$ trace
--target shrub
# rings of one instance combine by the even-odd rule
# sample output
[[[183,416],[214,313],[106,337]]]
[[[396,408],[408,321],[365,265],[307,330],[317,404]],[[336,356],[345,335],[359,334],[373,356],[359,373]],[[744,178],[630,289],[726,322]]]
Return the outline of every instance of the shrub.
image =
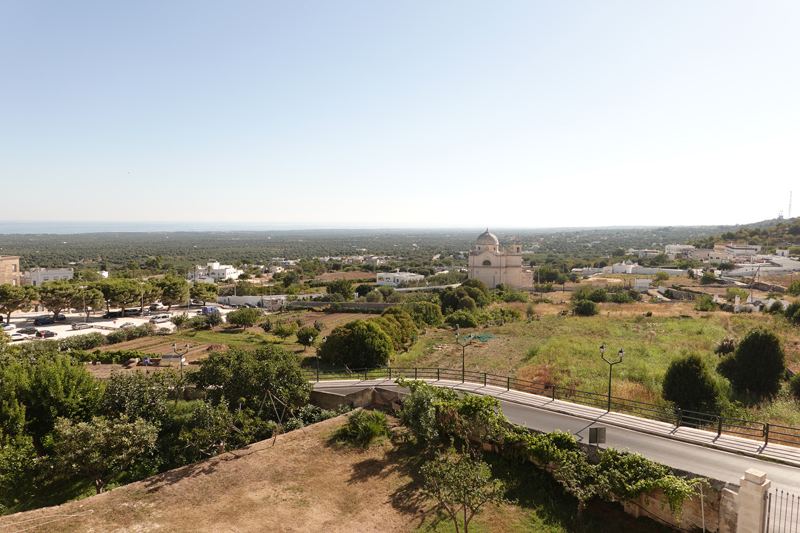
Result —
[[[393,356],[393,344],[391,338],[373,321],[361,321],[357,320],[338,326],[327,336],[327,340],[318,350],[319,357],[328,364],[341,366],[347,365],[353,368],[370,368],[387,364]]]
[[[298,343],[304,346],[311,346],[319,335],[319,331],[312,327],[305,326],[297,329],[295,333],[297,338]]]
[[[321,332],[325,327],[325,325],[322,321],[318,319],[314,321],[314,329]]]
[[[474,311],[477,307],[475,300],[469,296],[465,296],[458,300],[458,309],[461,310]]]
[[[179,314],[171,316],[170,320],[176,327],[179,330],[184,328],[189,320],[189,315],[185,312]]]
[[[800,400],[800,374],[797,374],[790,380],[789,385],[789,389],[792,395],[798,400]]]
[[[774,396],[780,389],[780,384],[785,374],[785,356],[780,340],[774,332],[757,326],[748,332],[736,348],[733,354],[734,363],[726,362],[722,370],[718,367],[718,371],[730,380],[734,389],[740,392],[748,392],[757,396]]]
[[[596,315],[600,313],[599,307],[596,303],[589,300],[580,300],[574,303],[573,310],[577,316],[591,316]]]
[[[717,310],[717,305],[710,296],[702,296],[696,300],[694,308],[697,311],[708,312]]]
[[[706,413],[715,413],[719,411],[718,401],[719,397],[719,390],[703,360],[697,354],[691,354],[671,362],[666,371],[662,384],[662,399],[671,402],[681,409]]]
[[[273,334],[283,339],[287,338],[293,334],[295,330],[295,326],[292,322],[292,324],[278,324],[272,327],[272,332]]]
[[[109,333],[106,337],[106,339],[109,344],[117,344],[128,340],[125,330],[119,330]]]
[[[704,272],[700,280],[700,284],[703,285],[707,285],[715,283],[717,279],[714,273],[709,271],[710,272]]]
[[[735,337],[726,337],[718,343],[713,352],[721,357],[734,352],[738,342]]]
[[[444,320],[442,315],[440,306],[430,302],[421,301],[409,303],[405,308],[418,328],[425,327],[440,327]]]
[[[379,411],[367,411],[360,409],[353,412],[349,415],[347,423],[341,427],[337,434],[337,438],[351,443],[363,447],[368,445],[377,438],[388,434],[388,422],[385,414]]]
[[[622,304],[627,303],[631,303],[635,300],[633,299],[628,291],[616,291],[611,296],[611,301],[614,303],[618,303]]]
[[[745,301],[748,296],[748,291],[740,288],[734,287],[728,287],[726,290],[726,300],[730,303],[735,303],[735,297],[739,296],[741,301]]]
[[[767,309],[765,309],[768,313],[773,314],[783,314],[784,310],[783,304],[779,301],[776,301],[772,303],[772,305]]]
[[[793,281],[786,290],[786,294],[787,293],[794,296],[800,296],[800,280],[796,280],[798,281]]]
[[[670,279],[670,275],[666,272],[662,271],[659,271],[654,274],[653,279],[653,280],[657,282],[661,281],[665,281]]]
[[[106,342],[106,336],[99,333],[88,333],[90,334],[77,335],[64,338],[58,343],[62,349],[81,350],[89,350],[105,344]]]
[[[445,318],[445,323],[449,326],[454,327],[457,325],[464,328],[473,328],[478,326],[479,324],[477,317],[473,314],[465,310],[459,310],[452,313]]]
[[[784,311],[784,316],[790,321],[796,324],[800,324],[800,301],[796,301],[789,304]]]
[[[537,314],[536,313],[535,307],[533,303],[529,303],[527,307],[526,306],[526,311],[525,313],[528,318],[533,317]]]
[[[598,303],[608,302],[608,292],[603,289],[595,289],[590,292],[587,299],[593,302]]]
[[[265,333],[269,333],[272,329],[273,327],[272,322],[270,318],[266,318],[266,320],[260,324],[260,326],[263,330]],[[315,325],[316,327],[316,323],[315,321]]]

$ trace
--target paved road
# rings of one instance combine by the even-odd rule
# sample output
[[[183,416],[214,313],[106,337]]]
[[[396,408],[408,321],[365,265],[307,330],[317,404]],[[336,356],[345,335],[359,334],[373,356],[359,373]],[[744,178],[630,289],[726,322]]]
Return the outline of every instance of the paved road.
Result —
[[[747,451],[740,446],[753,446],[753,441],[731,437],[716,440],[719,449],[706,447],[702,441],[697,443],[687,442],[692,436],[708,437],[708,432],[683,429],[670,431],[675,437],[652,434],[659,427],[668,425],[617,413],[607,413],[603,410],[564,402],[553,402],[535,395],[511,391],[513,398],[507,390],[455,382],[432,383],[482,394],[489,393],[500,398],[501,407],[506,417],[513,423],[546,432],[558,430],[571,432],[580,441],[588,442],[589,427],[603,426],[607,428],[607,443],[603,446],[617,446],[622,449],[628,449],[670,466],[737,485],[745,470],[752,468],[766,472],[774,488],[800,494],[800,467],[788,464],[781,464],[741,455]],[[392,382],[387,380],[360,381],[356,387],[352,381],[324,382],[315,383],[315,389],[344,392],[360,390],[366,386],[380,386],[386,388],[397,388]],[[777,451],[796,455],[800,460],[800,449],[789,449],[787,453],[783,448],[769,444]],[[574,406],[574,413],[562,412]],[[786,460],[795,459],[787,454]],[[541,405],[550,404],[549,408]]]

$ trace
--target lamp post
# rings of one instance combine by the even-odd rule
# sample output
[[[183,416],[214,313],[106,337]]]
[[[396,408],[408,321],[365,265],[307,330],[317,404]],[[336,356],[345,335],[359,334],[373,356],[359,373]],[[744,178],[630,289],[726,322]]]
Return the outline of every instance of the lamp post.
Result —
[[[315,352],[316,359],[317,365],[317,382],[319,382],[319,376],[320,372],[319,359],[318,348]],[[322,340],[323,346],[326,341],[328,337],[323,337]]]
[[[459,336],[458,331],[455,335],[455,340],[458,345],[462,347],[462,383],[466,382],[465,381],[465,350],[466,346],[471,345],[471,341],[474,335],[470,334],[467,338],[469,342],[462,344],[459,340]]]
[[[619,360],[615,362],[610,361],[604,357],[604,353],[606,349],[604,343],[600,348],[601,353],[601,357],[605,362],[609,364],[609,375],[608,394],[608,398],[607,411],[610,412],[611,402],[611,388],[612,370],[614,365],[621,363],[625,354],[624,350],[620,349],[618,353]]]
[[[189,343],[185,344],[185,349],[186,351],[182,353],[178,352],[177,347],[177,343],[173,343],[173,348],[174,354],[179,357],[180,369],[180,375],[181,381],[183,378],[182,369],[184,361],[184,356],[188,353],[189,349]]]
[[[141,287],[141,299],[140,316],[143,316],[143,304],[144,288],[145,282],[139,282],[139,283]]]
[[[88,319],[88,316],[86,312],[85,297],[85,289],[88,287],[84,286],[80,286],[81,290],[82,290],[83,308],[83,314],[86,315],[86,319]]]

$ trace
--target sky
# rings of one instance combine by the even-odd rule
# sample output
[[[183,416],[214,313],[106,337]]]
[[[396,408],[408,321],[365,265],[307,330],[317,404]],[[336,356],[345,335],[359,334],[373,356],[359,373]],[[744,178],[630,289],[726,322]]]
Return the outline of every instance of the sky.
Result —
[[[788,215],[790,191],[798,192],[794,212],[800,211],[800,30],[800,1],[506,1],[502,2],[248,1],[30,2],[0,1],[0,221],[5,229],[24,222],[83,221],[90,223],[213,223],[238,228],[574,227],[743,224]]]

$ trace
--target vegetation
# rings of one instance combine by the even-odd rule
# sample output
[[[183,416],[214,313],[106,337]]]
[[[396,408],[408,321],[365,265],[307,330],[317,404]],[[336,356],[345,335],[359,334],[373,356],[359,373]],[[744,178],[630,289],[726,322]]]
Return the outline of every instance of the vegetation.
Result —
[[[680,409],[703,413],[719,413],[719,392],[718,387],[704,361],[695,353],[672,361],[667,369],[662,384],[662,395],[663,399],[673,404]]]
[[[342,426],[335,436],[336,440],[348,442],[357,446],[366,447],[379,437],[386,436],[388,432],[388,422],[385,414],[379,411],[370,411],[359,409],[349,414],[347,423]]]
[[[785,374],[785,354],[780,340],[774,332],[760,327],[749,331],[738,345],[732,355],[722,361],[718,367],[719,373],[728,378],[735,389],[741,392],[745,392],[762,397],[772,397],[780,390],[781,382]]]
[[[394,349],[393,341],[375,321],[360,321],[356,320],[337,327],[327,336],[327,341],[319,348],[317,353],[322,361],[328,364],[340,367],[347,366],[354,368],[370,368],[385,365],[392,360]]]

